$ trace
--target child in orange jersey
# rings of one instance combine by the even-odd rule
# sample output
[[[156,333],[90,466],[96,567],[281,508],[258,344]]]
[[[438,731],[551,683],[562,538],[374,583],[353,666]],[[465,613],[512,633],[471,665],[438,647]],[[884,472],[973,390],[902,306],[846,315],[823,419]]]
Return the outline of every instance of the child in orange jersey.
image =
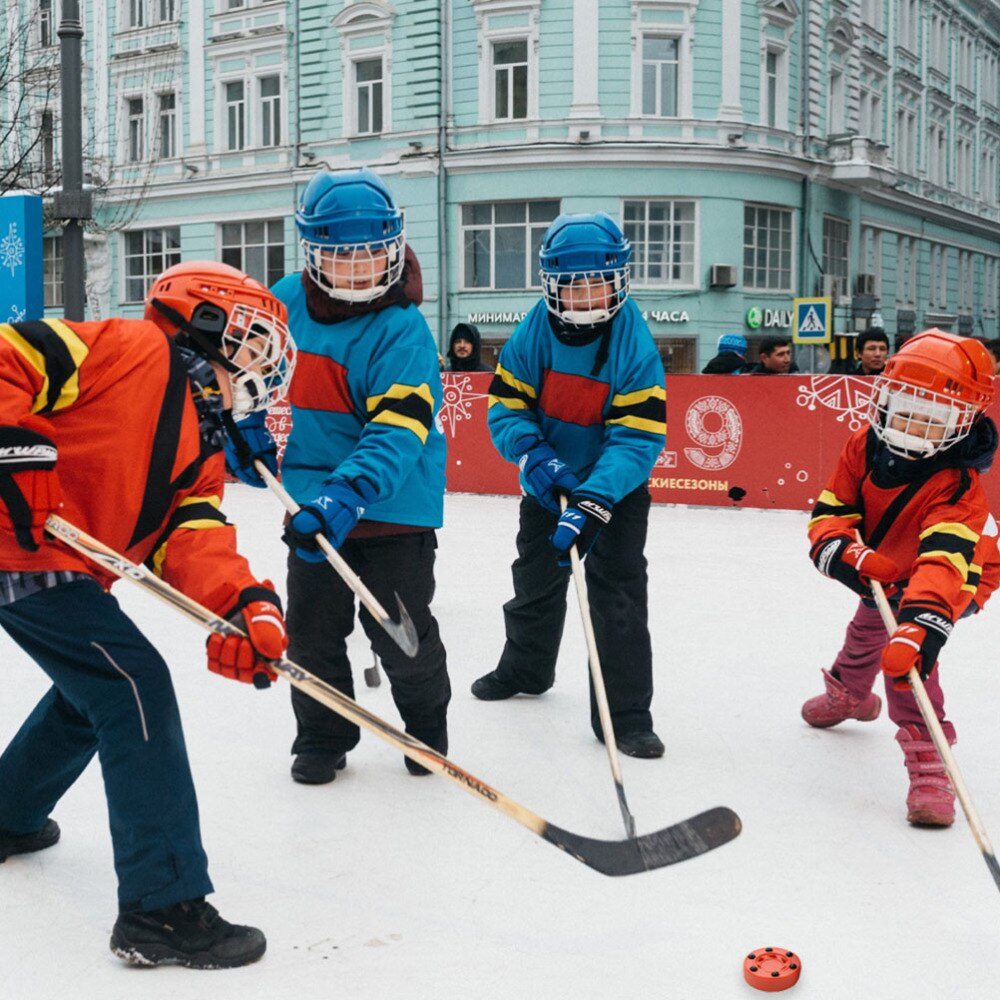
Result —
[[[954,819],[954,792],[928,734],[905,674],[917,667],[949,743],[955,743],[955,728],[946,718],[937,667],[939,653],[958,619],[979,610],[1000,581],[997,529],[980,482],[980,474],[988,470],[997,447],[997,427],[984,413],[994,397],[992,360],[979,342],[931,329],[909,340],[889,362],[874,384],[868,414],[870,427],[856,432],[847,443],[810,520],[811,557],[819,570],[856,591],[862,598],[832,669],[824,672],[825,692],[803,704],[802,716],[809,725],[824,729],[849,719],[871,721],[879,715],[882,700],[871,690],[880,666],[884,674],[889,716],[898,727],[896,738],[903,751],[910,778],[907,819],[914,825],[949,826]],[[884,584],[897,610],[897,627],[889,638],[871,596],[870,579]]]

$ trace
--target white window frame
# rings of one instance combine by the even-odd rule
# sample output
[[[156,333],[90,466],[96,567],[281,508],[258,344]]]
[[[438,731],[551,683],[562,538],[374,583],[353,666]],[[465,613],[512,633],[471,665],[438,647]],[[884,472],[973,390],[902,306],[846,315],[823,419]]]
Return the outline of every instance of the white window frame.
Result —
[[[930,33],[929,60],[930,68],[943,75],[948,75],[949,22],[947,18],[940,10],[936,10],[931,13],[930,20]]]
[[[166,226],[164,227],[149,227],[126,231],[121,234],[121,292],[120,297],[122,304],[143,302],[153,280],[168,267],[180,262],[181,258],[180,226]],[[151,250],[148,244],[149,237],[155,233],[160,234],[161,247],[166,246],[168,233],[172,241],[176,233],[176,245],[167,250],[161,249],[159,253]],[[141,233],[143,245],[142,254],[128,254],[129,238]],[[143,284],[142,292],[137,297],[129,298],[129,283],[141,280]],[[137,259],[142,261],[142,272],[129,274],[129,262]]]
[[[795,244],[796,240],[795,223],[795,210],[784,206],[752,202],[744,202],[743,251],[743,281],[745,290],[762,293],[773,292],[791,292],[795,285]],[[769,223],[766,232],[788,233],[788,247],[780,245],[772,247],[770,238],[763,247],[757,245],[756,236],[760,232],[759,219],[759,212],[774,213],[783,220],[787,220],[787,228],[784,224],[777,229]],[[762,249],[767,254],[768,259],[763,268],[765,279],[769,281],[773,274],[777,273],[779,278],[787,272],[787,280],[784,284],[774,285],[759,285],[755,283],[759,268],[756,263],[747,266],[747,255],[749,250],[754,255]],[[747,211],[754,211],[753,243],[746,243]],[[787,255],[788,259],[788,269],[782,268],[780,258]],[[777,255],[779,259],[776,265],[771,262],[771,255]]]
[[[492,123],[521,125],[537,123],[540,116],[539,103],[539,74],[540,16],[541,0],[470,0],[475,11],[477,36],[479,102],[479,122],[486,124]],[[527,113],[524,119],[498,119],[495,114],[496,102],[496,84],[493,61],[494,46],[499,42],[527,40]]]
[[[860,230],[859,263],[859,273],[874,275],[874,293],[877,298],[881,297],[883,274],[882,256],[883,252],[883,230],[874,227],[863,225]]]
[[[257,104],[258,146],[262,148],[274,148],[282,145],[283,127],[282,108],[285,104],[284,97],[283,80],[280,72],[270,73],[261,72],[253,79]],[[277,80],[277,93],[272,95],[263,95],[264,82]]]
[[[958,284],[957,307],[959,312],[968,313],[974,311],[974,292],[975,256],[971,250],[959,250],[958,261]]]
[[[529,79],[531,74],[530,41],[526,34],[522,36],[494,39],[490,43],[490,75],[492,94],[492,122],[510,122],[527,121],[529,116]],[[502,46],[524,45],[524,61],[497,62],[498,49]],[[524,101],[523,114],[518,114],[516,98],[518,70],[523,70],[524,84]],[[506,94],[505,109],[499,108],[501,87],[501,78],[506,81],[504,87]]]
[[[821,259],[824,275],[837,281],[840,295],[850,294],[850,269],[851,225],[850,220],[837,216],[825,214],[822,220],[822,236]]]
[[[244,76],[237,77],[220,81],[221,110],[224,143],[221,150],[228,153],[243,152],[250,148],[248,120],[248,81]],[[230,98],[230,88],[237,86],[241,87],[242,95],[237,101]]]
[[[979,184],[979,198],[990,206],[997,204],[997,180],[998,146],[995,141],[985,141],[981,143],[980,155]]]
[[[147,116],[146,112],[147,102],[144,94],[131,93],[123,97],[123,160],[127,163],[142,163],[148,158]],[[138,102],[138,114],[137,111],[136,102]]]
[[[45,308],[60,308],[64,306],[64,262],[63,239],[61,235],[43,236],[43,299]]]
[[[860,18],[862,23],[871,27],[880,32],[882,31],[882,0],[860,0]]]
[[[555,198],[525,199],[464,203],[459,206],[459,243],[461,258],[461,290],[469,292],[493,290],[509,291],[536,290],[542,288],[538,270],[538,258],[537,249],[545,232],[559,212],[559,200]],[[498,229],[523,228],[525,232],[525,286],[496,286],[497,243],[496,234]],[[472,232],[489,234],[489,250],[490,272],[488,285],[469,285],[466,270],[466,249],[467,235]],[[523,223],[496,222],[497,205],[512,206],[525,205]],[[466,222],[466,209],[482,208],[486,206],[490,207],[490,222]],[[531,205],[555,205],[549,213],[552,219],[531,219]]]
[[[155,94],[156,100],[156,127],[154,137],[156,159],[170,159],[178,157],[178,94],[176,90],[159,91]],[[164,108],[164,98],[173,98],[173,106],[169,108]]]
[[[832,135],[839,135],[844,133],[847,125],[846,78],[845,66],[831,65],[828,75],[829,80],[827,118],[827,134]]]
[[[631,90],[630,117],[650,121],[691,118],[693,113],[693,24],[698,0],[630,0],[631,24]],[[646,35],[660,37],[669,37],[677,39],[676,116],[647,115],[643,109],[643,43]],[[664,21],[642,17],[647,12],[668,12],[681,15],[679,19]]]
[[[52,48],[58,44],[57,30],[59,19],[59,13],[57,0],[40,0],[37,16],[37,23],[35,27],[37,35],[37,43],[40,48]],[[41,3],[45,3],[44,8]]]
[[[927,126],[927,162],[926,166],[928,179],[931,183],[944,187],[947,183],[947,125],[941,121],[933,120]]]
[[[898,170],[902,173],[909,175],[915,175],[917,171],[916,140],[917,118],[917,112],[901,102],[897,101],[896,110],[896,129],[895,162]]]
[[[332,21],[340,41],[342,92],[342,135],[346,138],[374,135],[384,135],[392,131],[393,21],[397,12],[391,4],[382,0],[362,0],[347,5]],[[382,127],[380,133],[362,132],[358,129],[359,114],[356,63],[381,58],[382,66]]]
[[[249,274],[269,287],[285,273],[285,240],[283,219],[270,217],[228,221],[217,224],[218,259],[224,263],[228,263]],[[261,249],[263,253],[263,274],[247,267],[247,252],[251,249]],[[247,226],[263,225],[263,242],[248,242]],[[282,264],[271,268],[268,263],[269,251],[274,248],[280,248],[282,252]],[[226,227],[239,226],[239,242],[225,242]]]
[[[865,136],[877,143],[883,142],[885,135],[884,112],[886,88],[886,78],[879,74],[869,72],[867,81],[862,82],[859,87],[859,134]]]
[[[919,54],[919,40],[920,0],[899,0],[898,11],[898,26],[897,43],[913,55]]]
[[[623,198],[621,204],[621,215],[624,230],[633,248],[630,281],[633,287],[697,288],[700,284],[699,245],[699,201],[691,198]],[[665,232],[664,239],[657,244],[664,249],[658,266],[669,273],[665,277],[649,278],[649,229],[654,226],[662,227]],[[663,220],[649,220],[650,210],[653,206],[665,209],[668,217]],[[690,228],[690,239],[675,239],[679,227]],[[634,211],[641,206],[642,219],[629,219],[630,209]],[[669,272],[676,267],[685,272],[675,279]],[[686,213],[690,209],[690,218],[677,218],[680,212]],[[673,263],[679,247],[681,251],[680,263]],[[689,248],[685,260],[685,248]]]
[[[380,53],[375,55],[364,54],[350,60],[350,71],[352,79],[353,113],[353,125],[352,134],[358,136],[371,136],[380,135],[385,132],[386,108],[386,83],[385,60]],[[358,79],[361,65],[378,63],[380,75],[377,80],[363,81]],[[367,91],[368,120],[362,122],[362,91]]]

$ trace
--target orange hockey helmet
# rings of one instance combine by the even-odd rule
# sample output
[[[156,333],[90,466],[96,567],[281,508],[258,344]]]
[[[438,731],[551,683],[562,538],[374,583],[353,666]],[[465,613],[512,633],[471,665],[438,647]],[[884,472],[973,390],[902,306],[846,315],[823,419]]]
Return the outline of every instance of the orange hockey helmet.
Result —
[[[284,397],[293,372],[297,351],[288,328],[286,307],[264,285],[230,265],[209,261],[183,262],[166,270],[153,283],[146,298],[145,317],[186,347],[223,366],[230,375],[233,399],[232,413],[237,419],[257,410],[262,410]]]
[[[909,340],[888,361],[883,371],[875,380],[868,412],[868,419],[876,434],[891,452],[907,459],[925,458],[949,448],[968,435],[977,416],[993,402],[995,395],[992,359],[982,344],[971,338],[959,337],[934,328],[922,332]]]

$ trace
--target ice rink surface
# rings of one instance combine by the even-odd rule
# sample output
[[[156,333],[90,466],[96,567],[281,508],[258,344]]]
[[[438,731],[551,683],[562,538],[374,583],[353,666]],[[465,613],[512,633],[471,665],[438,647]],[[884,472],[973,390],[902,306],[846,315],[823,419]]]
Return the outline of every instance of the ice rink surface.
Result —
[[[442,777],[409,777],[400,753],[367,732],[332,786],[300,787],[288,777],[293,720],[284,683],[263,693],[207,673],[200,630],[122,581],[114,592],[172,665],[200,800],[203,834],[222,916],[263,928],[269,951],[257,965],[234,971],[137,970],[114,959],[106,945],[117,910],[106,811],[98,766],[94,763],[54,811],[63,833],[56,848],[0,865],[0,997],[4,1000],[363,1000],[638,1000],[720,1000],[761,996],[741,979],[743,955],[766,944],[791,948],[803,958],[803,978],[785,995],[803,1000],[987,1000],[1000,992],[1000,897],[962,815],[950,831],[916,830],[905,824],[906,773],[888,718],[817,732],[800,721],[800,704],[823,688],[819,669],[831,663],[854,605],[851,593],[817,574],[808,561],[804,513],[655,506],[650,519],[650,611],[656,682],[653,718],[668,751],[663,761],[622,760],[624,785],[641,834],[719,804],[739,812],[745,829],[735,842],[674,867],[614,880],[593,872]],[[585,644],[572,588],[556,686],[543,697],[481,704],[468,693],[471,681],[495,665],[503,640],[501,605],[509,595],[517,499],[448,495],[439,552],[435,609],[448,650],[453,693],[449,722],[452,760],[551,822],[582,835],[610,840],[625,836],[604,750],[589,731]],[[988,832],[1000,839],[997,741],[1000,598],[985,613],[960,625],[943,653],[943,682],[960,739],[955,754]],[[284,583],[281,507],[271,495],[239,485],[228,490],[225,507],[256,572]],[[0,739],[6,743],[45,688],[44,675],[4,636]],[[368,690],[361,673],[372,661],[359,626],[351,640],[359,702],[398,726],[387,683]]]

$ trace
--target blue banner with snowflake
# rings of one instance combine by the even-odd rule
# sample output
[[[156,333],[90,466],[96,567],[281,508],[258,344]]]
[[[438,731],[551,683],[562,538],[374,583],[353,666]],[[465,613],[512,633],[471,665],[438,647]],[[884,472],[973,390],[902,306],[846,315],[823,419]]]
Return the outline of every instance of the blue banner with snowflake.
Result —
[[[44,309],[43,276],[43,237],[42,198],[36,195],[19,194],[0,197],[0,322],[41,319]]]

